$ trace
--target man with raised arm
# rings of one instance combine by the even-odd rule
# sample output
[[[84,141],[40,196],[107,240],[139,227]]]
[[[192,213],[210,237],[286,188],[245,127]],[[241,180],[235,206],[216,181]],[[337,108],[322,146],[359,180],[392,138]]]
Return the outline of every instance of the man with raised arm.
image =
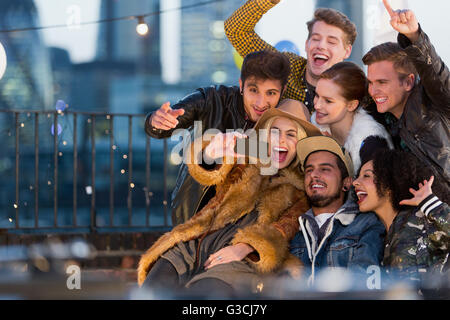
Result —
[[[164,104],[157,110],[149,114],[146,119],[145,126],[146,133],[152,137],[158,139],[170,137],[176,129],[193,129],[195,120],[201,122],[202,134],[209,129],[217,129],[223,133],[228,129],[234,130],[241,129],[245,130],[250,129],[265,111],[275,107],[279,102],[285,87],[290,70],[288,59],[280,53],[269,51],[259,51],[248,55],[244,60],[239,81],[239,86],[212,86],[198,89],[171,107],[168,102]],[[182,163],[178,173],[175,188],[172,193],[172,224],[176,225],[186,221],[215,195],[214,187],[203,187],[199,184],[189,175],[186,165]]]
[[[376,105],[376,110],[369,111],[383,114],[381,120],[393,137],[396,148],[408,150],[424,163],[432,168],[436,177],[450,190],[450,133],[449,129],[450,109],[450,92],[449,69],[437,54],[429,39],[420,26],[412,10],[400,10],[394,11],[387,0],[382,1],[391,18],[390,22],[393,28],[398,32],[397,43],[389,42],[374,47],[363,57],[363,61],[368,67],[369,92]]]
[[[284,97],[298,100],[305,103],[311,113],[314,109],[314,103],[315,87],[321,73],[333,65],[346,59],[350,56],[357,34],[355,25],[342,13],[330,8],[320,8],[315,11],[313,19],[307,23],[309,33],[305,45],[306,59],[294,53],[283,53],[289,58],[291,69]],[[245,4],[233,13],[225,22],[225,32],[229,40],[238,53],[243,57],[249,53],[260,50],[277,50],[258,36],[254,30],[256,24],[266,12],[280,2],[280,0],[248,0]]]

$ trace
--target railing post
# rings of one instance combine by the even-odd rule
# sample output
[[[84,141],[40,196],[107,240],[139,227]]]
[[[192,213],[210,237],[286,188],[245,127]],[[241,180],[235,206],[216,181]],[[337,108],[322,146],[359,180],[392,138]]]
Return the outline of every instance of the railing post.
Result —
[[[131,184],[133,183],[132,180],[132,157],[133,153],[132,142],[132,118],[131,114],[128,118],[129,121],[128,126],[128,156],[127,154],[128,162],[128,196],[127,200],[128,210],[128,226],[132,226],[132,188]]]
[[[77,224],[77,173],[78,169],[77,154],[77,147],[78,149],[77,142],[78,129],[77,124],[77,114],[73,112],[73,167],[73,223],[76,228]]]
[[[92,190],[91,197],[91,231],[95,233],[96,225],[96,215],[95,200],[96,202],[95,193],[96,193],[95,186],[96,163],[95,132],[95,115],[91,115],[91,156],[92,154],[91,163],[91,186]]]
[[[16,229],[19,228],[19,156],[20,158],[19,149],[19,126],[18,122],[19,114],[17,111],[15,114],[15,204],[14,204],[16,216],[15,219],[15,225]]]
[[[109,201],[110,211],[110,226],[112,227],[114,224],[114,118],[111,114],[106,117],[110,120],[110,173],[110,197]]]
[[[54,115],[53,133],[54,143],[54,191],[53,195],[54,205],[54,227],[58,227],[58,219],[57,215],[58,209],[58,133],[59,135],[58,126],[58,113],[55,112]]]
[[[164,180],[163,184],[164,196],[163,204],[164,208],[164,226],[166,226],[168,225],[167,220],[167,208],[168,206],[167,195],[167,149],[168,149],[167,144],[167,139],[164,139],[164,158],[163,162]]]
[[[35,208],[35,227],[38,228],[39,220],[38,212],[39,210],[39,115],[37,112],[35,115],[35,126],[34,130],[35,142],[35,184],[34,188]]]
[[[145,189],[146,209],[146,226],[149,226],[150,208],[151,199],[150,186],[150,173],[151,175],[150,166],[150,137],[146,135],[146,163],[145,167],[146,173],[146,185]]]

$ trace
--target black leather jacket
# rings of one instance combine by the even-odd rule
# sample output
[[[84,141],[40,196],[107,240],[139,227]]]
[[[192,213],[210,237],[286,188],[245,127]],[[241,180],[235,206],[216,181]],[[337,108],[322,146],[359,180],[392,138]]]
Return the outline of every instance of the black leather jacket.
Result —
[[[151,127],[149,119],[152,113],[147,116],[145,126],[146,133],[154,138],[166,138],[171,136],[174,130],[179,129],[193,129],[194,121],[202,121],[202,134],[209,129],[214,128],[224,132],[228,129],[241,129],[246,130],[255,124],[248,119],[244,109],[242,96],[238,87],[218,86],[210,86],[212,87],[200,88],[193,93],[184,98],[172,107],[172,109],[184,108],[185,113],[176,119],[180,122],[175,129],[165,131]],[[197,183],[188,173],[187,167],[184,163],[180,165],[175,187],[172,193],[171,201],[172,213],[172,222],[174,226],[186,221],[206,204],[215,195],[215,190],[211,187],[204,187]]]
[[[384,114],[384,124],[393,137],[396,146],[408,149],[424,163],[428,164],[433,170],[436,176],[450,187],[450,133],[449,129],[450,119],[450,92],[449,69],[437,54],[427,35],[420,29],[420,36],[417,42],[413,43],[405,36],[401,34],[398,35],[398,43],[404,49],[415,66],[420,78],[418,82],[407,100],[403,114],[398,121],[390,114]]]

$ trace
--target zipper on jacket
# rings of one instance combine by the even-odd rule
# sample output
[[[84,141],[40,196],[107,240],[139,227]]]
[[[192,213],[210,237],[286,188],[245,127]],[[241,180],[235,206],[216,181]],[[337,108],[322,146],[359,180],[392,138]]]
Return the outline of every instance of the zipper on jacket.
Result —
[[[342,212],[343,210],[342,208],[336,212],[333,216],[331,221],[330,222],[325,235],[319,245],[317,249],[314,253],[312,253],[312,271],[310,276],[308,280],[308,285],[310,286],[314,284],[315,272],[315,263],[316,257],[325,242],[332,232],[336,215]],[[307,247],[309,247],[307,237],[305,237],[305,235],[307,236],[307,233],[301,222],[302,228],[302,232],[303,232],[305,240],[307,244]],[[302,216],[301,219],[303,220]],[[310,259],[311,261],[311,256]]]

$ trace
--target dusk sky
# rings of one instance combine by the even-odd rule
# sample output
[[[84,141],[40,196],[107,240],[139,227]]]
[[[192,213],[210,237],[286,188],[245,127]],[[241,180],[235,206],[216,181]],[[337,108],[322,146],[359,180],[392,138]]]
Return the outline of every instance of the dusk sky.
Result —
[[[312,16],[315,0],[282,0],[280,4],[266,14],[257,26],[257,30],[265,40],[273,44],[281,40],[289,40],[297,44],[302,54],[304,50],[304,44],[306,37],[306,27],[305,22]],[[392,8],[397,9],[396,4],[405,3],[415,12],[423,28],[427,33],[444,61],[450,61],[450,47],[447,42],[450,27],[447,21],[450,10],[450,1],[436,0],[391,0]],[[95,55],[98,25],[93,25],[83,26],[78,29],[69,30],[62,28],[43,30],[44,39],[48,45],[66,48],[69,52],[73,62],[90,61]],[[65,24],[71,19],[77,16],[78,10],[80,22],[99,20],[100,0],[79,0],[73,1],[49,0],[36,0],[40,18],[41,25],[48,25]],[[366,7],[377,5],[382,8],[381,0],[364,0]],[[372,39],[366,39],[367,47],[371,44]]]

